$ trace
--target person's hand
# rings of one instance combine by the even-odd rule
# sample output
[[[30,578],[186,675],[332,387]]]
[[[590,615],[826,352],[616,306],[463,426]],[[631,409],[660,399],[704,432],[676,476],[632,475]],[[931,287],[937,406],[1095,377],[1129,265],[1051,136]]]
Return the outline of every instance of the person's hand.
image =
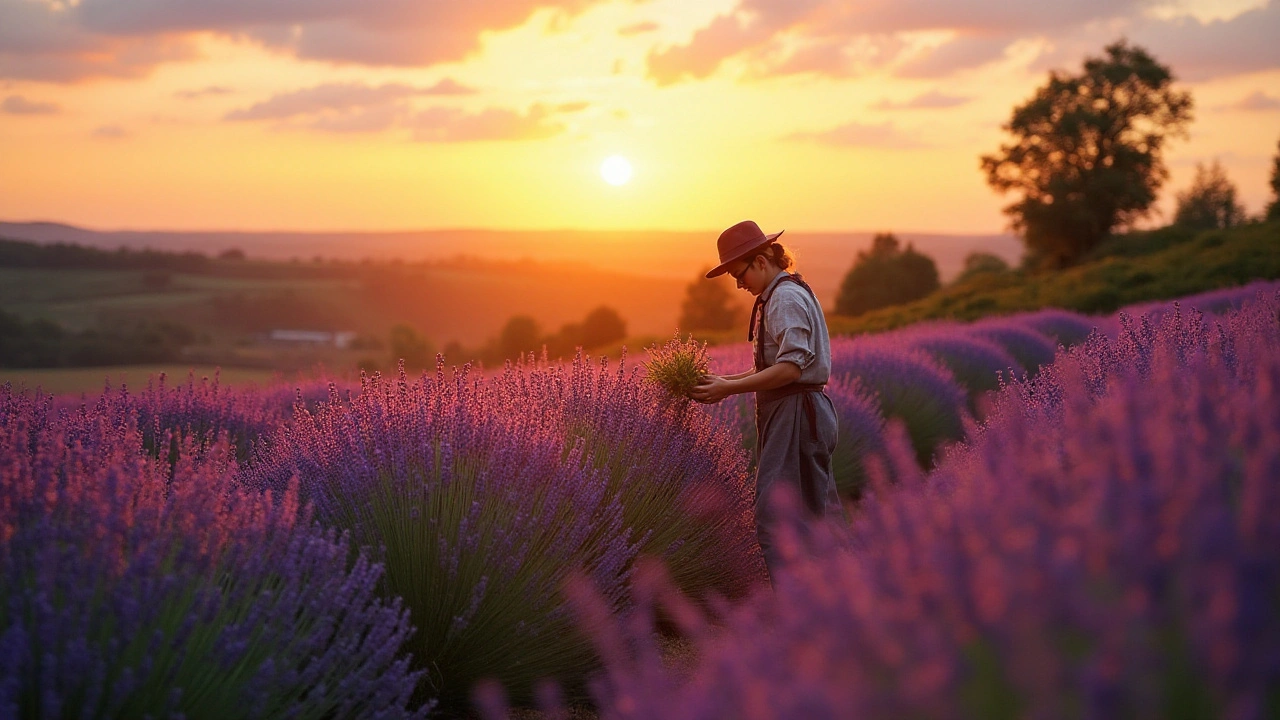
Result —
[[[729,381],[720,376],[708,374],[702,377],[697,386],[691,391],[690,395],[695,401],[705,404],[710,404],[718,402],[731,394]]]

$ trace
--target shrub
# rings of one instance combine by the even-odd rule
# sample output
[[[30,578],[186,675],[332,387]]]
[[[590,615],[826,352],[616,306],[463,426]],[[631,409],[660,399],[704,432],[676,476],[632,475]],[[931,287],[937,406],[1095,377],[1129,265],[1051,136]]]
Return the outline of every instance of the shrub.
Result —
[[[988,392],[999,388],[1002,377],[1008,379],[1012,377],[1018,364],[1015,358],[994,342],[971,335],[965,326],[934,324],[905,330],[897,335],[905,348],[923,352],[951,372],[956,381],[968,392],[970,411],[978,410],[979,399]]]
[[[1145,376],[1122,367],[1104,393],[1095,396],[1081,375],[1067,382],[1053,416],[1014,405],[966,451],[947,458],[927,480],[901,459],[902,490],[880,489],[863,503],[853,530],[795,522],[785,533],[792,555],[770,593],[761,593],[711,626],[652,573],[639,578],[637,616],[623,623],[609,618],[587,592],[575,591],[576,604],[606,658],[607,671],[593,689],[602,718],[823,717],[1265,717],[1274,706],[1279,678],[1280,616],[1273,611],[1280,592],[1280,495],[1274,475],[1280,464],[1280,349],[1272,314],[1232,318],[1219,350],[1184,355],[1172,324],[1152,337],[1142,354],[1156,359]],[[655,603],[680,620],[695,646],[687,678],[665,668],[645,622]]]
[[[835,407],[839,422],[837,446],[830,459],[837,489],[842,497],[854,500],[860,499],[868,480],[867,461],[869,457],[883,455],[885,451],[883,433],[885,423],[873,394],[861,388],[857,380],[841,379],[829,383],[826,390]]]
[[[1102,321],[1079,313],[1058,308],[1046,308],[1038,311],[1016,315],[1012,319],[1049,338],[1058,345],[1069,347],[1083,341],[1096,329],[1100,330],[1105,326]]]
[[[932,258],[916,251],[909,242],[904,250],[893,233],[875,235],[871,248],[858,252],[853,264],[842,280],[836,302],[836,312],[841,315],[855,316],[877,309],[910,302],[929,295],[940,288],[938,271]]]
[[[1052,363],[1055,356],[1055,346],[1046,335],[1019,324],[1015,319],[997,318],[977,322],[971,325],[969,331],[975,336],[987,339],[1004,348],[1016,360],[1023,371],[1029,375],[1035,375],[1041,366]]]
[[[832,341],[832,379],[856,379],[864,390],[873,394],[886,418],[896,418],[905,423],[918,459],[923,465],[931,465],[934,453],[944,442],[958,440],[963,436],[963,421],[966,396],[947,370],[940,367],[922,353],[892,348],[890,340],[878,341],[874,338],[851,340],[837,338]]]
[[[441,369],[417,381],[368,379],[359,395],[344,403],[337,398],[314,413],[300,412],[291,431],[276,437],[273,447],[257,456],[252,481],[277,488],[295,474],[323,520],[349,530],[359,543],[384,548],[387,593],[403,597],[420,632],[410,643],[433,688],[449,708],[464,705],[476,680],[494,677],[519,700],[528,701],[535,681],[549,677],[576,688],[596,661],[586,640],[573,630],[559,589],[570,572],[581,568],[620,606],[625,602],[624,582],[638,554],[661,556],[682,576],[689,591],[741,595],[759,571],[743,464],[703,413],[662,404],[643,392],[635,373],[609,372],[580,361],[569,368],[512,366],[488,382],[471,379],[465,370],[448,380]]]
[[[200,455],[183,452],[173,467],[146,457],[135,425],[89,409],[56,415],[45,399],[13,394],[5,387],[0,396],[0,608],[0,717],[141,717],[246,718],[259,717],[342,718],[420,716],[405,707],[419,677],[397,653],[412,630],[398,603],[381,603],[374,594],[382,567],[352,553],[344,537],[312,527],[290,491],[278,499],[241,490],[231,480],[235,466],[225,442]]]
[[[221,385],[217,373],[213,378],[203,377],[197,382],[193,371],[185,384],[168,387],[166,375],[162,373],[149,379],[147,388],[136,397],[130,397],[126,389],[121,388],[118,399],[121,403],[131,406],[143,435],[144,446],[155,456],[162,455],[163,438],[170,438],[167,454],[171,461],[176,459],[178,437],[192,438],[206,448],[224,435],[230,440],[238,460],[243,461],[249,457],[255,445],[265,436],[287,421],[286,409],[266,395],[252,388],[229,388]],[[104,394],[99,403],[103,408],[112,402],[109,392]]]

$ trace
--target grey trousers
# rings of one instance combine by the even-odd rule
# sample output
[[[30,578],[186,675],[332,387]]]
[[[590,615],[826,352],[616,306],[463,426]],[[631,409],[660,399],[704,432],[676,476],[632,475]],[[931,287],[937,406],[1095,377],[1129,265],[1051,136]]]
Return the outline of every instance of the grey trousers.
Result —
[[[771,510],[769,500],[770,491],[778,485],[789,485],[796,491],[805,508],[816,517],[844,517],[844,511],[836,489],[831,463],[831,457],[837,442],[837,416],[830,398],[821,392],[807,392],[763,403],[757,398],[757,442],[758,454],[755,511],[757,535],[769,572],[773,575],[780,561],[773,543]]]

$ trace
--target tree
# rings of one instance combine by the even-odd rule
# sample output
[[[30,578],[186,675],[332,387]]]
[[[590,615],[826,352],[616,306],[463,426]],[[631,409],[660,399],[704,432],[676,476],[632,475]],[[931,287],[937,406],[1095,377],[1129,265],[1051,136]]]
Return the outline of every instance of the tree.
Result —
[[[589,350],[616,343],[626,337],[626,323],[615,309],[605,306],[600,306],[587,314],[581,325],[581,343],[584,349]]]
[[[405,324],[397,324],[391,328],[389,341],[393,362],[404,361],[406,370],[414,371],[435,366],[434,356],[435,352],[428,340],[420,335],[412,326]]]
[[[1275,198],[1268,206],[1266,216],[1266,220],[1280,220],[1280,143],[1278,143],[1277,150],[1277,154],[1273,161],[1273,167],[1270,182],[1272,193]]]
[[[932,258],[917,252],[909,243],[903,250],[898,240],[892,233],[876,234],[869,250],[859,252],[851,268],[843,279],[836,301],[836,314],[855,316],[871,310],[909,302],[926,296],[940,287],[938,271]]]
[[[960,283],[978,275],[1003,273],[1009,271],[1010,267],[1005,260],[997,255],[985,252],[975,251],[966,255],[961,273],[956,279],[955,283]]]
[[[501,357],[507,359],[514,359],[527,353],[537,351],[540,346],[540,329],[535,319],[526,315],[519,315],[509,319],[503,328],[499,337],[498,347]]]
[[[1067,266],[1107,236],[1114,228],[1126,226],[1149,213],[1159,189],[1168,176],[1161,152],[1168,137],[1185,136],[1193,105],[1190,94],[1172,89],[1172,73],[1144,50],[1121,41],[1105,47],[1105,57],[1088,57],[1079,76],[1051,72],[1048,83],[1024,104],[1015,108],[1011,120],[1002,128],[1015,138],[994,154],[982,156],[981,163],[989,184],[999,193],[1019,192],[1023,198],[1005,208],[1015,232],[1020,232],[1030,254],[1058,267]]]
[[[704,276],[711,268],[705,268],[686,286],[685,297],[682,303],[678,327],[685,331],[709,330],[713,331],[728,330],[737,326],[741,320],[741,308],[734,304],[727,283],[719,279],[708,279]]]
[[[1174,224],[1197,229],[1209,229],[1228,228],[1245,221],[1245,210],[1237,201],[1237,190],[1226,175],[1220,164],[1216,160],[1210,165],[1197,164],[1196,174],[1191,187],[1177,195],[1177,206]]]

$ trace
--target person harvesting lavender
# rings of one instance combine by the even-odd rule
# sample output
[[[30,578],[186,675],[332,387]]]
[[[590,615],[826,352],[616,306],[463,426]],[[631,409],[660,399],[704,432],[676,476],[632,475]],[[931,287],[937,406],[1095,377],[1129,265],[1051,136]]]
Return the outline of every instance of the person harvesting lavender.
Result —
[[[754,368],[734,375],[705,375],[690,395],[701,403],[715,403],[731,395],[752,392],[756,393],[757,462],[755,511],[757,536],[771,575],[777,570],[778,558],[770,530],[769,498],[772,488],[791,485],[815,517],[843,515],[832,470],[831,457],[837,443],[837,416],[831,400],[823,391],[831,373],[830,341],[823,311],[810,286],[798,275],[787,271],[795,265],[791,252],[776,240],[783,231],[766,235],[755,222],[747,220],[726,229],[717,240],[720,263],[705,275],[711,279],[727,272],[735,279],[738,287],[756,296],[747,338],[754,343]]]

